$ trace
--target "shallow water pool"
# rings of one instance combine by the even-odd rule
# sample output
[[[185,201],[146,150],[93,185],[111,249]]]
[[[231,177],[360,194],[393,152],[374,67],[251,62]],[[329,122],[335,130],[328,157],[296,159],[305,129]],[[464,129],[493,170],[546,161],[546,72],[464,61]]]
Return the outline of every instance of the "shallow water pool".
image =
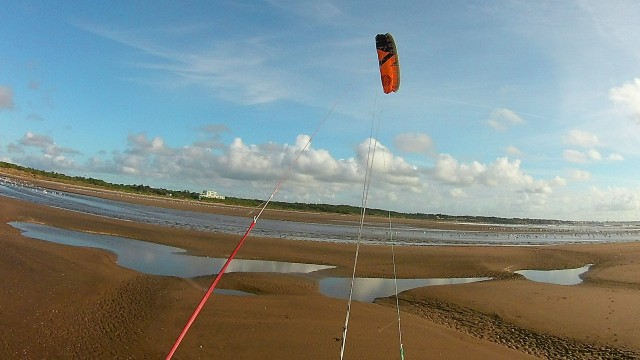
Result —
[[[586,273],[593,264],[589,264],[579,268],[572,269],[554,270],[545,271],[541,270],[525,270],[515,271],[515,273],[522,275],[529,280],[537,282],[541,282],[562,285],[575,285],[579,284],[583,281],[579,276]]]
[[[21,230],[24,236],[67,245],[97,248],[111,251],[118,256],[117,262],[121,266],[147,274],[188,278],[217,274],[227,259],[186,255],[183,249],[126,238],[67,230],[34,223],[13,222],[9,224]],[[336,266],[256,260],[233,259],[226,272],[258,272],[300,274],[307,274],[322,270],[334,268]],[[368,278],[355,278],[353,300],[371,302],[376,298],[395,295],[394,279]],[[488,280],[491,278],[453,278],[449,279],[397,279],[398,292],[419,287],[438,285],[457,284]],[[319,281],[321,293],[327,296],[344,299],[348,298],[351,278],[324,278]],[[223,289],[216,289],[215,293],[231,295],[247,295],[247,293]]]

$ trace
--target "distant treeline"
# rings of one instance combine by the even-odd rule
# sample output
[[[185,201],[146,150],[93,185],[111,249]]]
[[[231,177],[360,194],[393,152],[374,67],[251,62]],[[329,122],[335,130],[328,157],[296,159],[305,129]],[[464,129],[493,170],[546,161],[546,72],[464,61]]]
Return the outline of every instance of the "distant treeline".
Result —
[[[166,196],[179,199],[194,200],[199,200],[199,193],[185,190],[178,191],[161,188],[154,188],[143,184],[137,185],[113,184],[100,179],[64,175],[56,172],[50,172],[38,170],[4,162],[0,162],[0,168],[14,169],[38,177],[76,184],[83,184],[104,189],[147,195]],[[408,219],[479,223],[498,224],[555,224],[566,223],[565,221],[544,219],[505,218],[488,216],[457,216],[441,214],[406,213],[380,209],[366,209],[368,215]],[[294,203],[271,201],[269,208],[283,210],[307,212],[314,212],[359,215],[361,211],[360,207],[345,205]],[[199,201],[249,207],[258,207],[265,203],[261,200],[227,197],[223,199],[209,199],[205,198]]]

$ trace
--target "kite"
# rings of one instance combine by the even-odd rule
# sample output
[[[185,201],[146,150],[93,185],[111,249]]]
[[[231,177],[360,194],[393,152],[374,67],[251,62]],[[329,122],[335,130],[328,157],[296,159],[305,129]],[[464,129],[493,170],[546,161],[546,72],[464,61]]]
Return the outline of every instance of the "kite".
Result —
[[[400,84],[400,77],[399,64],[397,50],[394,40],[390,33],[385,34],[378,34],[376,37],[376,46],[383,89],[384,93],[397,92]]]

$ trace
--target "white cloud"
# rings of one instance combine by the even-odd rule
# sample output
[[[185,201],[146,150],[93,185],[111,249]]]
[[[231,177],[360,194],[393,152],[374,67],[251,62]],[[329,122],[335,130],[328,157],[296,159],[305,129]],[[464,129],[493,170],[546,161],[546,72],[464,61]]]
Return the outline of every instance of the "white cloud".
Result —
[[[604,190],[602,190],[596,187],[591,187],[591,193],[596,197],[596,209],[600,211],[614,212],[640,211],[640,193],[637,189],[633,190],[625,188],[615,187],[610,187]]]
[[[373,162],[372,168],[377,176],[382,176],[386,182],[393,184],[420,187],[420,181],[418,175],[418,168],[408,163],[402,157],[396,156],[385,146],[373,139],[367,139],[359,144],[356,149],[356,158],[360,167],[365,169],[368,155],[371,151]],[[417,187],[412,190],[417,190]]]
[[[507,109],[494,109],[491,114],[490,119],[487,120],[487,123],[496,130],[503,131],[507,130],[508,126],[515,125],[522,125],[526,123],[520,116],[511,110]]]
[[[514,146],[509,146],[504,149],[504,151],[508,154],[514,156],[518,156],[523,154],[523,152],[521,150]]]
[[[480,175],[487,171],[487,166],[476,161],[469,164],[460,164],[455,158],[448,154],[440,154],[436,160],[436,164],[432,171],[432,175],[438,180],[452,184],[457,184],[465,186],[469,186],[475,183]]]
[[[10,153],[23,153],[25,152],[21,145],[17,145],[13,143],[9,143],[7,146],[7,151]]]
[[[44,147],[55,144],[53,140],[50,136],[35,134],[29,131],[23,137],[20,141],[20,144],[27,146],[32,146],[44,148]]]
[[[43,153],[47,154],[55,159],[59,155],[64,153],[69,154],[82,154],[78,151],[70,148],[58,146],[50,136],[46,135],[42,135],[33,133],[29,131],[23,137],[20,141],[20,145],[37,147],[42,149]],[[18,150],[16,147],[14,150]]]
[[[631,117],[637,121],[640,121],[640,78],[636,78],[632,81],[625,84],[619,87],[612,88],[610,91],[610,98],[616,106],[622,109]]]
[[[562,186],[566,186],[566,180],[559,177],[549,180],[536,180],[530,175],[523,173],[520,168],[521,160],[515,160],[511,163],[506,157],[497,159],[496,161],[488,165],[475,161],[469,164],[461,164],[449,154],[441,154],[436,161],[435,167],[430,172],[435,179],[450,184],[462,186],[470,186],[479,185],[489,187],[494,187],[512,185],[516,186],[520,190],[535,193],[543,193],[548,194],[552,192],[552,187]]]
[[[22,157],[14,157],[14,162],[20,165],[48,171],[54,171],[77,170],[81,168],[74,160],[68,158],[63,155],[51,155],[46,153],[41,155],[29,154]]]
[[[0,85],[0,110],[5,109],[11,110],[15,108],[14,101],[14,93],[12,87],[8,85]]]
[[[149,140],[145,134],[128,136],[128,148],[121,152],[116,152],[111,159],[103,160],[91,159],[86,165],[92,171],[131,175],[139,177],[173,180],[186,179],[196,183],[208,183],[214,181],[221,190],[225,183],[229,187],[225,190],[239,192],[241,187],[252,188],[267,188],[276,184],[285,174],[295,159],[300,156],[288,177],[286,191],[298,201],[319,201],[360,188],[363,181],[371,141],[367,139],[355,148],[355,158],[343,159],[336,159],[326,150],[313,148],[310,144],[302,154],[299,153],[309,141],[309,135],[298,135],[294,145],[270,143],[251,145],[244,143],[241,138],[237,138],[220,153],[214,153],[205,148],[197,146],[184,146],[180,148],[171,148],[159,137]],[[406,193],[420,192],[423,187],[418,168],[409,164],[401,157],[396,156],[385,146],[372,140],[371,144],[374,176],[372,181],[383,186],[392,186],[395,190]]]
[[[490,126],[496,130],[501,131],[506,131],[507,129],[506,125],[503,124],[494,119],[490,119],[486,121]]]
[[[569,169],[569,178],[574,181],[589,181],[591,178],[591,173],[582,170],[576,169]]]
[[[586,151],[586,154],[591,160],[596,161],[600,161],[602,160],[602,156],[597,150],[593,149],[590,149]]]
[[[137,135],[128,134],[127,141],[132,148],[128,149],[127,152],[133,155],[147,155],[151,154],[158,155],[171,155],[175,150],[170,148],[165,144],[163,139],[159,137],[156,137],[150,141],[149,141],[144,133],[140,133]]]
[[[587,161],[587,156],[585,153],[575,150],[569,149],[565,149],[563,152],[563,157],[566,161],[576,163],[586,163]]]
[[[607,158],[607,159],[609,162],[613,162],[624,161],[624,157],[616,153],[611,153]]]
[[[527,123],[521,118],[521,117],[511,110],[507,109],[496,109],[493,113],[494,118],[495,117],[502,118],[513,124],[520,125]]]
[[[449,191],[450,196],[454,198],[465,198],[469,196],[460,188],[454,188]]]
[[[598,151],[594,149],[590,149],[584,152],[579,151],[571,149],[565,149],[563,152],[563,157],[566,161],[574,163],[586,163],[590,161],[602,161],[602,155]]]
[[[568,135],[564,135],[562,139],[565,144],[579,146],[587,148],[591,148],[602,145],[597,136],[589,133],[585,131],[575,129],[570,131]]]
[[[393,142],[396,148],[402,152],[424,154],[424,155],[431,154],[435,154],[435,144],[432,138],[428,134],[420,133],[401,133],[394,137]]]
[[[2,157],[1,159],[0,157],[0,161],[7,163],[14,164],[14,161],[13,163],[12,159],[6,157]]]

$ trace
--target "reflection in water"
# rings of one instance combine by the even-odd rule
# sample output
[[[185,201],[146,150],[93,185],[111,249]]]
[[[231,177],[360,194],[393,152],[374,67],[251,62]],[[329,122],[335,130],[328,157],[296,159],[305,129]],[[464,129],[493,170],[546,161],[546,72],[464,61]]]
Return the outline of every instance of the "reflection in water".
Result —
[[[113,236],[93,234],[67,230],[31,223],[13,222],[9,224],[23,231],[24,236],[68,245],[98,248],[114,252],[118,255],[118,265],[147,274],[188,278],[206,275],[217,274],[225,263],[226,259],[193,256],[182,254],[186,251],[179,248]],[[255,260],[234,259],[225,272],[259,272],[282,273],[307,273],[335,267],[322,265]]]
[[[394,279],[372,278],[356,278],[354,282],[353,295],[353,299],[365,302],[372,302],[375,298],[391,296],[395,294],[395,288]],[[469,283],[488,280],[492,278],[447,278],[425,279],[397,279],[398,293],[407,290],[419,287],[438,285],[448,285]],[[351,278],[325,278],[320,281],[320,289],[321,293],[327,296],[343,299],[348,299],[351,281]]]
[[[226,259],[190,256],[184,254],[184,249],[113,236],[78,232],[32,223],[13,222],[9,224],[21,230],[24,236],[67,245],[98,248],[114,252],[118,255],[118,265],[147,274],[188,278],[218,273]],[[253,260],[234,259],[226,272],[308,273],[335,267],[322,265]],[[394,279],[356,278],[354,285],[354,300],[372,302],[375,298],[389,296],[395,293]],[[418,287],[436,285],[459,284],[487,280],[491,278],[453,278],[449,279],[398,279],[398,292]],[[327,296],[346,299],[349,293],[351,278],[325,278],[320,281],[320,292]],[[215,289],[218,294],[247,295],[247,293],[233,290]]]
[[[251,295],[256,295],[254,294],[236,290],[226,289],[220,289],[216,288],[215,290],[214,288],[214,293],[224,295],[238,295],[242,296]]]
[[[593,264],[590,264],[583,267],[574,269],[544,271],[538,270],[525,270],[515,271],[515,273],[519,274],[532,281],[563,285],[574,285],[579,284],[583,281],[579,276],[588,271]]]

